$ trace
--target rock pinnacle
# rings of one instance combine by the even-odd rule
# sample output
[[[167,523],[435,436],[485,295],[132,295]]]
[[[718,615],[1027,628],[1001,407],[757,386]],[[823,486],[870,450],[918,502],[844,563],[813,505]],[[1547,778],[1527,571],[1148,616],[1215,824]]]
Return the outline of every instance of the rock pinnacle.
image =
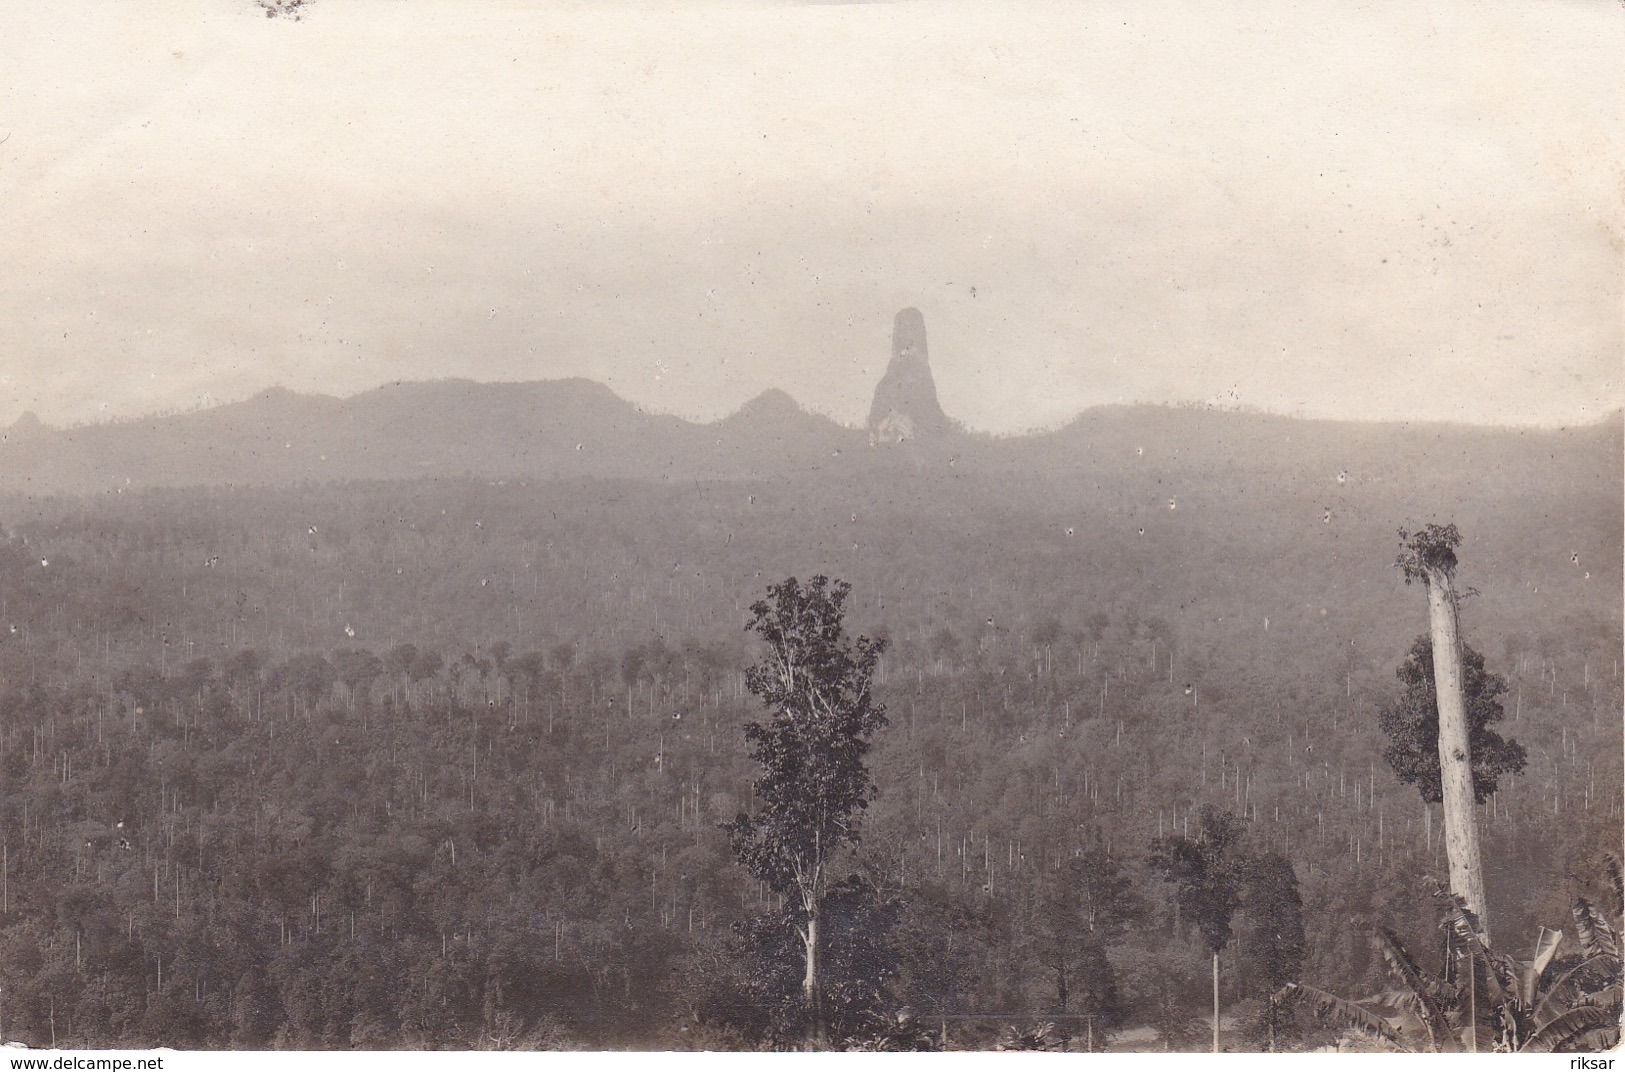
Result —
[[[942,435],[952,430],[952,424],[941,408],[929,365],[925,324],[922,314],[916,308],[904,308],[895,317],[890,364],[875,391],[867,426],[872,444],[894,443]]]

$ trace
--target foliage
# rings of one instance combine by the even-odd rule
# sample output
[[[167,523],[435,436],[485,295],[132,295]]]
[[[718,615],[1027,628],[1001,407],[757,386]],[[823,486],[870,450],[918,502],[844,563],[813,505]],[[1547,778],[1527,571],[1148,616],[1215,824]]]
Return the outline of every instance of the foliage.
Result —
[[[863,1040],[882,1028],[893,1003],[890,988],[898,956],[892,937],[901,906],[883,897],[859,877],[852,876],[827,890],[822,907],[826,980],[819,1026],[803,999],[802,982],[805,950],[796,912],[788,910],[761,914],[736,927],[738,941],[729,959],[695,980],[702,991],[697,1018],[699,1022],[733,1031],[752,1042],[777,1048],[793,1047],[820,1026],[834,1038]]]
[[[1425,582],[1432,571],[1451,575],[1458,563],[1454,552],[1461,542],[1460,533],[1454,524],[1443,526],[1431,523],[1415,533],[1402,529],[1399,533],[1402,549],[1395,562],[1396,568],[1400,569],[1407,584],[1420,580]]]
[[[875,788],[864,761],[874,732],[885,724],[885,708],[873,699],[871,678],[885,643],[861,636],[849,643],[843,628],[843,608],[851,586],[819,575],[803,586],[794,578],[770,587],[768,599],[752,604],[750,628],[769,646],[764,659],[746,671],[746,686],[771,713],[767,720],[747,722],[744,732],[761,773],[754,783],[760,809],[753,815],[741,814],[727,826],[736,856],[751,874],[782,896],[822,892],[828,860],[841,845],[857,841],[860,816]]]
[[[1496,1051],[1591,1052],[1615,1048],[1620,1043],[1622,974],[1616,925],[1582,897],[1571,907],[1579,946],[1578,953],[1558,958],[1562,933],[1542,928],[1530,959],[1524,962],[1490,949],[1480,940],[1475,923],[1460,898],[1439,884],[1434,889],[1445,925],[1487,983]]]
[[[1298,484],[1181,486],[1178,513],[1167,512],[1160,468],[1127,487],[1061,470],[998,480],[948,469],[684,485],[454,480],[149,491],[0,499],[0,821],[8,847],[0,993],[8,1039],[48,1044],[52,1013],[63,1045],[198,1045],[293,1048],[560,1044],[599,1047],[759,1044],[694,1016],[704,980],[737,981],[755,961],[731,945],[733,924],[781,911],[776,896],[734,864],[720,822],[753,805],[742,723],[760,714],[742,681],[741,594],[760,589],[760,570],[812,563],[834,576],[875,578],[846,603],[853,630],[892,638],[874,682],[893,724],[865,758],[879,792],[863,811],[863,873],[899,910],[890,992],[963,1046],[997,1045],[978,1013],[1045,1019],[1054,1013],[1054,975],[1035,960],[1037,906],[1068,859],[1102,842],[1119,859],[1209,803],[1247,814],[1251,841],[1293,860],[1310,940],[1302,975],[1359,994],[1383,987],[1383,961],[1347,920],[1379,913],[1413,949],[1432,949],[1434,920],[1425,903],[1401,895],[1433,857],[1412,790],[1371,771],[1385,742],[1374,725],[1405,593],[1369,583],[1361,565],[1391,545],[1396,482],[1351,480],[1330,525],[1301,508],[1337,466],[1306,458]],[[1481,816],[1500,934],[1530,933],[1583,892],[1528,882],[1532,870],[1566,875],[1619,839],[1618,482],[1554,466],[1566,479],[1517,478],[1517,494],[1403,494],[1460,503],[1484,573],[1519,578],[1473,610],[1475,639],[1506,669],[1505,709],[1537,777],[1507,780]],[[1107,945],[1125,1026],[1192,1023],[1208,969],[1160,913]],[[1251,906],[1243,905],[1232,949],[1249,958]]]
[[[889,936],[896,956],[896,973],[888,981],[888,990],[898,1004],[912,1009],[920,1021],[936,1024],[940,1029],[945,1019],[952,1017],[959,1025],[954,1033],[954,1043],[968,1046],[983,1028],[979,1023],[960,1021],[960,1017],[998,1007],[999,993],[1009,989],[1008,973],[1027,973],[1012,963],[1006,969],[1004,959],[1015,943],[1015,921],[1003,905],[993,904],[978,891],[954,888],[951,884],[932,881],[912,884],[897,894],[899,917]]]
[[[890,988],[896,972],[898,955],[893,936],[902,907],[896,898],[884,896],[861,877],[853,874],[830,888],[825,897],[824,1004],[827,1028],[836,1037],[859,1034],[887,1008],[895,1007]]]
[[[915,1017],[911,1009],[905,1008],[892,1013],[877,1014],[862,1035],[848,1038],[846,1048],[855,1051],[880,1052],[934,1052],[940,1048],[939,1039],[928,1027]]]
[[[1175,900],[1181,911],[1196,927],[1213,958],[1213,1048],[1216,1053],[1220,1045],[1219,953],[1230,941],[1233,914],[1240,905],[1249,860],[1240,845],[1245,823],[1232,813],[1206,805],[1200,811],[1197,837],[1177,836],[1154,841],[1149,863],[1175,890]]]
[[[1062,1041],[1054,1023],[1045,1021],[1029,1025],[1009,1025],[1001,1036],[997,1046],[998,1051],[1047,1051],[1059,1049]]]
[[[1194,836],[1170,836],[1153,842],[1149,865],[1174,887],[1174,896],[1185,919],[1197,927],[1209,951],[1216,955],[1232,938],[1231,921],[1242,900],[1247,861],[1240,844],[1244,829],[1243,821],[1232,813],[1204,805],[1199,814],[1199,832]]]
[[[1390,742],[1382,754],[1402,782],[1416,786],[1424,801],[1437,804],[1443,798],[1439,754],[1439,723],[1431,636],[1417,636],[1408,655],[1395,673],[1404,687],[1401,695],[1379,709],[1379,726]],[[1490,727],[1505,716],[1500,699],[1508,690],[1505,679],[1486,670],[1484,657],[1470,646],[1462,644],[1463,690],[1467,714],[1474,795],[1479,804],[1496,792],[1502,775],[1522,773],[1528,760],[1525,748],[1515,740],[1507,740]]]
[[[1067,1013],[1076,997],[1078,1010],[1097,1016],[1102,1030],[1118,1021],[1123,1014],[1115,972],[1106,950],[1147,917],[1147,907],[1134,882],[1099,843],[1066,860],[1036,903],[1031,944],[1033,959],[1054,974],[1056,1010]]]
[[[1299,977],[1308,952],[1308,947],[1303,918],[1303,906],[1297,877],[1291,862],[1279,853],[1267,852],[1253,855],[1246,862],[1242,897],[1245,908],[1245,931],[1243,937],[1243,972],[1248,981],[1250,991],[1266,996]]]
[[[1398,988],[1364,1000],[1350,1000],[1313,986],[1296,982],[1289,983],[1270,999],[1278,1009],[1305,1002],[1322,1021],[1353,1030],[1402,1050],[1410,1050],[1413,1036],[1431,1052],[1457,1052],[1461,1047],[1460,1033],[1466,1029],[1467,986],[1455,980],[1448,959],[1446,976],[1436,977],[1422,968],[1393,930],[1379,925],[1370,927],[1370,934]]]
[[[1269,1002],[1273,1010],[1268,1019],[1279,1021],[1288,1006],[1299,1003],[1307,1004],[1321,1020],[1341,1028],[1349,1029],[1386,1043],[1401,1051],[1408,1051],[1398,1029],[1383,1015],[1358,1003],[1304,983],[1290,982],[1272,997]]]
[[[1291,982],[1270,1000],[1278,1006],[1305,1001],[1324,1019],[1362,1032],[1405,1050],[1407,1021],[1420,1027],[1417,1039],[1433,1052],[1455,1052],[1487,1026],[1493,1049],[1500,1052],[1595,1052],[1614,1048],[1620,1043],[1621,1005],[1621,967],[1616,926],[1582,897],[1573,906],[1579,949],[1562,955],[1563,932],[1542,928],[1527,961],[1501,953],[1486,945],[1462,899],[1441,883],[1431,883],[1447,936],[1445,972],[1437,977],[1424,970],[1392,931],[1379,925],[1371,930],[1400,989],[1362,1001],[1351,1001],[1313,987]],[[1466,961],[1458,971],[1453,950]]]
[[[820,961],[834,915],[826,919],[826,898],[861,897],[861,887],[837,887],[828,873],[838,849],[858,842],[860,818],[875,788],[865,762],[873,733],[886,723],[884,706],[873,700],[872,680],[885,640],[847,639],[842,618],[851,585],[819,575],[803,586],[793,577],[769,588],[768,598],[752,604],[749,628],[768,646],[764,658],[745,672],[745,685],[771,713],[767,719],[746,723],[745,736],[761,773],[753,784],[759,808],[753,816],[741,813],[726,827],[735,856],[748,872],[789,903],[788,918],[803,943],[805,971],[803,990],[810,1035],[819,1040],[846,1009],[863,1006],[875,997],[871,980],[839,973],[840,964]]]
[[[1210,965],[1207,954],[1194,943],[1184,942],[1165,934],[1146,936],[1130,947],[1123,973],[1125,997],[1136,1013],[1137,1021],[1155,1028],[1164,1052],[1190,1052],[1203,1048],[1212,1028],[1199,1013],[1208,990]]]

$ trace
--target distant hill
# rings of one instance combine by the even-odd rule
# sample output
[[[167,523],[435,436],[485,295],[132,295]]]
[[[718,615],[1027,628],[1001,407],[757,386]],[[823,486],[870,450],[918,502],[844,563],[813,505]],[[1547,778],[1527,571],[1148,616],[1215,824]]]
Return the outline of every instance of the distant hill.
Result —
[[[835,451],[863,444],[862,435],[803,411],[783,392],[768,392],[723,421],[704,425],[642,412],[601,385],[583,380],[490,384],[452,380],[389,385],[343,400],[274,388],[243,402],[189,414],[59,430],[25,416],[0,439],[0,491],[92,493],[117,487],[290,485],[300,482],[479,475],[542,478],[606,477],[652,479],[699,474],[720,478],[811,466]]]
[[[1011,473],[1014,480],[1108,476],[1114,485],[1138,472],[1150,483],[1172,477],[1185,488],[1199,475],[1236,493],[1286,483],[1331,500],[1343,485],[1490,482],[1500,485],[1557,482],[1619,488],[1623,421],[1617,416],[1592,426],[1553,430],[1323,421],[1189,408],[1113,406],[1088,410],[1059,431],[997,439],[953,432],[874,446],[868,434],[804,410],[784,391],[768,391],[723,420],[707,424],[643,412],[602,385],[577,379],[529,383],[421,382],[385,386],[344,400],[274,388],[246,401],[188,414],[66,429],[48,428],[29,413],[0,434],[0,491],[43,494],[104,492],[119,488],[206,486],[285,486],[308,482],[474,476],[496,479],[766,479],[821,471],[860,472],[868,469]]]
[[[50,429],[29,412],[0,433],[0,492],[47,494],[196,486],[268,487],[341,481],[461,477],[496,479],[768,480],[820,472],[878,477],[872,486],[905,499],[911,492],[888,474],[996,472],[1011,493],[1036,480],[1040,497],[1060,492],[1151,501],[1162,490],[1175,510],[1180,496],[1244,496],[1266,490],[1325,499],[1325,509],[1338,509],[1337,494],[1358,488],[1427,493],[1447,505],[1479,483],[1502,489],[1601,489],[1603,509],[1620,500],[1623,417],[1617,414],[1597,425],[1559,430],[1501,429],[1435,424],[1333,422],[1194,408],[1113,406],[1089,410],[1058,431],[1003,439],[969,434],[941,409],[930,369],[924,318],[910,307],[896,316],[889,360],[862,431],[808,412],[781,390],[768,390],[725,419],[705,424],[643,412],[602,385],[582,379],[515,383],[480,383],[459,379],[387,385],[344,400],[272,388],[246,401],[183,415],[66,429]]]

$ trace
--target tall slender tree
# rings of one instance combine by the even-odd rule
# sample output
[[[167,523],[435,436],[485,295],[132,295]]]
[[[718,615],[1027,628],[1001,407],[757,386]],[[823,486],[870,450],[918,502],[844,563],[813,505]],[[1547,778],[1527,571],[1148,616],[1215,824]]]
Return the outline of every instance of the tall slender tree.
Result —
[[[759,810],[726,823],[735,857],[753,875],[789,903],[805,957],[802,993],[812,1045],[826,1044],[822,927],[836,853],[858,842],[860,818],[876,790],[865,762],[873,734],[885,724],[884,706],[873,699],[871,682],[885,642],[862,636],[849,640],[843,622],[850,585],[819,575],[802,586],[795,577],[769,587],[767,598],[752,604],[748,626],[767,646],[763,658],[746,671],[746,685],[768,711],[767,718],[746,724],[745,735],[761,773],[754,784]]]
[[[1151,867],[1175,887],[1175,898],[1183,915],[1197,926],[1212,957],[1213,1052],[1220,1052],[1219,954],[1232,938],[1231,920],[1241,903],[1249,863],[1240,843],[1244,832],[1243,821],[1230,812],[1203,805],[1198,831],[1194,837],[1179,836],[1156,839],[1149,860]]]
[[[1438,714],[1438,754],[1445,843],[1449,864],[1451,890],[1458,894],[1477,921],[1481,939],[1488,943],[1489,930],[1480,845],[1474,812],[1475,798],[1471,739],[1466,698],[1455,579],[1460,533],[1454,525],[1429,524],[1419,532],[1400,531],[1402,549],[1395,563],[1408,583],[1419,581],[1425,586],[1428,598],[1433,678]]]

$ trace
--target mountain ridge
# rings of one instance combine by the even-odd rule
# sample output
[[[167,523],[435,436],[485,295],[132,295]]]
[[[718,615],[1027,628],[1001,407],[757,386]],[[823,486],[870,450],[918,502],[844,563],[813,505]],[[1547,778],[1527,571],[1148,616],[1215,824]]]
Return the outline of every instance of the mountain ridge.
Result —
[[[344,398],[272,388],[244,401],[184,414],[58,430],[25,418],[0,438],[0,491],[80,494],[120,487],[211,485],[286,485],[308,480],[391,479],[425,476],[687,478],[723,479],[803,473],[831,466],[891,465],[903,457],[915,466],[1090,471],[1121,465],[1213,472],[1269,472],[1313,466],[1362,474],[1445,467],[1460,472],[1493,465],[1532,478],[1542,459],[1600,471],[1619,464],[1622,416],[1559,430],[1432,423],[1335,421],[1213,409],[1127,404],[1092,407],[1055,430],[1005,438],[955,432],[890,444],[803,408],[783,390],[766,390],[726,417],[704,423],[645,411],[592,380],[504,382],[407,381]]]
[[[495,478],[731,479],[804,475],[827,469],[991,470],[1016,473],[1101,473],[1128,466],[1240,484],[1286,474],[1343,473],[1346,480],[1403,480],[1431,474],[1511,480],[1608,479],[1618,472],[1625,447],[1625,413],[1614,413],[1591,424],[1550,429],[1407,421],[1343,421],[1206,407],[1122,403],[1091,407],[1057,428],[1008,437],[967,432],[938,407],[925,352],[923,320],[904,309],[894,332],[892,373],[903,366],[913,382],[879,384],[867,426],[855,428],[809,411],[783,389],[768,388],[720,419],[701,422],[643,409],[590,378],[485,383],[464,378],[389,383],[345,398],[272,386],[244,400],[197,411],[56,429],[28,413],[0,432],[0,491],[44,494],[101,492],[136,487],[255,485],[473,475]]]
[[[750,410],[778,406],[783,399],[804,415],[816,417],[846,431],[862,431],[865,424],[849,424],[806,407],[781,387],[767,387],[718,418],[694,419],[648,407],[621,396],[601,382],[582,377],[530,380],[477,380],[466,376],[392,381],[348,395],[332,395],[273,384],[245,398],[178,412],[161,411],[83,423],[55,425],[41,419],[33,409],[22,412],[10,425],[0,425],[0,437],[20,431],[61,434],[187,419],[284,399],[341,405],[400,388],[435,388],[447,385],[467,385],[479,388],[525,388],[572,384],[588,385],[648,417],[666,417],[704,428],[731,421]],[[1399,418],[1380,420],[1309,415],[1195,402],[1162,402],[1133,400],[1090,405],[1058,423],[1035,425],[1012,432],[976,431],[949,417],[961,434],[990,442],[1030,439],[1057,434],[1087,416],[1113,411],[1144,411],[1215,414],[1318,425],[1358,427],[1473,430],[1496,433],[1531,434],[1577,431],[1625,423],[1625,408],[1612,409],[1592,419],[1551,424],[1501,424],[1437,419]]]

